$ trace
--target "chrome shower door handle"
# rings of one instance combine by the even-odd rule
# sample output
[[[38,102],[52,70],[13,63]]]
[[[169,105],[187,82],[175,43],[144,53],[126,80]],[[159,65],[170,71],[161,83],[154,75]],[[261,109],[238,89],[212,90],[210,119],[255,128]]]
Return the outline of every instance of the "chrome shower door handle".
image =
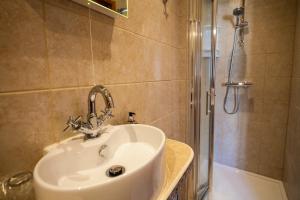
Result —
[[[207,115],[211,112],[210,107],[210,92],[208,91],[206,91],[206,115]]]
[[[206,114],[207,116],[210,112],[211,114],[211,107],[215,105],[215,91],[212,87],[210,90],[206,92]]]

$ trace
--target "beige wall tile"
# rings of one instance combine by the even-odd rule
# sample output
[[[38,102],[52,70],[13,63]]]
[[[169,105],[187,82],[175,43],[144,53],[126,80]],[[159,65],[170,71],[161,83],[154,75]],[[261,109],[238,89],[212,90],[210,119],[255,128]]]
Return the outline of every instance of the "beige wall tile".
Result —
[[[230,56],[232,49],[233,39],[233,35],[234,31],[233,28],[226,28],[230,25],[226,25],[226,27],[222,27],[222,26],[219,27],[220,31],[218,37],[219,44],[219,49],[221,57],[226,57]],[[226,67],[228,65],[227,63]],[[237,50],[236,52],[238,52]]]
[[[232,16],[232,10],[238,6],[239,2],[234,0],[221,0],[219,3],[218,22],[221,29],[220,41],[221,55],[217,63],[217,84],[216,111],[216,118],[215,129],[221,132],[223,137],[215,137],[217,146],[215,152],[222,155],[216,155],[217,159],[225,164],[276,178],[281,178],[283,165],[282,164],[289,105],[290,99],[290,84],[293,68],[293,61],[294,37],[296,13],[295,6],[297,2],[293,0],[279,1],[281,0],[253,1],[246,1],[246,19],[249,23],[249,27],[245,35],[245,45],[243,49],[238,45],[235,53],[233,65],[233,80],[236,81],[246,80],[255,83],[252,87],[240,90],[240,111],[234,116],[225,114],[223,110],[223,106],[225,87],[221,87],[221,83],[225,81],[228,74],[229,58],[232,47],[235,20]],[[275,144],[275,147],[265,141],[266,133],[270,126],[276,131],[282,133],[280,137],[278,135],[269,140]],[[233,104],[233,96],[231,92],[228,102],[229,106]],[[266,152],[272,154],[268,159]]]
[[[96,80],[98,82],[104,82],[108,84],[141,82],[146,81],[168,80],[173,79],[186,79],[186,51],[168,46],[149,39],[144,38],[132,33],[119,28],[113,27],[109,24],[104,23],[99,20],[100,16],[96,16],[92,23],[93,47]],[[97,37],[103,33],[101,32],[111,32],[103,37]]]
[[[261,1],[263,5],[250,6],[250,7],[247,11],[247,17],[249,16],[251,20],[248,20],[255,26],[262,27],[266,25],[268,25],[267,29],[268,28],[273,27],[279,27],[283,25],[289,25],[294,26],[295,24],[296,2],[290,2],[278,0],[267,0],[265,1]],[[272,23],[269,23],[269,19],[272,19]]]
[[[295,52],[294,59],[293,73],[293,77],[295,77],[300,78],[300,52],[296,53]],[[295,51],[297,51],[296,49]],[[300,51],[300,48],[299,49]]]
[[[68,10],[55,5],[45,4],[46,20],[46,29],[48,50],[49,66],[49,74],[51,86],[55,88],[75,86],[85,86],[93,84],[93,71],[91,50],[90,31],[90,26],[88,13],[88,9],[83,7],[79,7],[73,3],[69,5]]]
[[[221,56],[216,59],[216,79],[217,83],[219,81],[221,82],[225,80],[228,75],[226,73],[229,66],[229,57],[225,57],[224,55]]]
[[[51,117],[51,131],[55,137],[56,141],[59,141],[68,137],[72,136],[74,134],[69,130],[63,133],[63,129],[66,127],[66,123],[70,116],[75,118],[78,116],[82,116],[82,120],[86,119],[87,112],[88,110],[87,99],[90,88],[82,89],[77,89],[73,88],[75,89],[70,89],[54,91],[50,92],[51,106],[51,111],[50,109]],[[101,97],[100,97],[98,101],[102,101]]]
[[[186,40],[187,36],[186,32],[187,28],[187,21],[186,17],[181,17],[177,16],[174,14],[170,13],[167,18],[164,15],[160,15],[160,34],[155,37],[160,38],[162,38],[162,41],[166,43],[179,48],[185,48],[186,46]],[[158,22],[154,19],[153,18],[153,23],[157,23]],[[153,32],[157,33],[157,32],[154,28]],[[175,34],[177,30],[179,34]],[[152,16],[156,16],[155,14]]]
[[[294,43],[294,39],[295,27],[293,26],[282,26],[278,28],[268,28],[266,31],[266,36],[265,40],[266,40],[267,47],[266,49],[267,53],[280,53],[278,52],[287,53],[292,53],[293,51]],[[273,37],[268,37],[268,36],[272,36]]]
[[[62,133],[66,121],[70,115],[82,115],[85,119],[87,111],[87,95],[93,84],[105,84],[111,92],[115,102],[114,117],[108,123],[117,124],[126,122],[128,112],[133,111],[137,113],[137,122],[158,125],[171,137],[184,141],[186,132],[186,107],[187,51],[186,47],[187,1],[169,2],[167,6],[168,18],[163,14],[163,5],[161,1],[146,1],[130,0],[130,19],[116,18],[115,20],[90,10],[69,0],[47,0],[9,1],[5,0],[0,3],[1,17],[0,38],[0,73],[4,75],[0,80],[0,92],[9,92],[0,95],[0,115],[2,120],[0,124],[0,160],[6,163],[0,167],[0,176],[12,172],[27,169],[31,170],[41,155],[42,149],[47,145],[71,135],[71,132]],[[103,105],[102,97],[97,97],[97,106],[99,112]],[[18,94],[11,91],[22,91]],[[23,90],[28,90],[23,94]],[[9,143],[15,141],[13,145]]]
[[[294,146],[295,138],[296,129],[298,121],[300,114],[299,109],[295,108],[294,106],[290,105],[289,112],[288,124],[287,128],[286,151],[286,156],[294,156],[295,152],[296,151],[294,151],[296,147]]]
[[[289,157],[291,161],[292,160],[294,164],[298,163],[299,165],[300,159],[299,157],[300,143],[299,125],[300,121],[300,109],[294,107],[290,109],[289,123],[288,128],[288,134],[286,148],[286,157]]]
[[[94,75],[96,85],[97,84],[105,84],[105,77],[107,77],[105,70],[106,70],[108,64],[112,64],[111,59],[112,61],[112,50],[115,50],[115,45],[118,41],[123,48],[124,44],[119,41],[113,40],[113,35],[115,35],[114,30],[114,20],[100,13],[95,12],[90,10],[91,14],[91,39],[93,55]],[[123,57],[121,52],[119,58]],[[108,78],[113,78],[112,76]]]
[[[185,15],[177,14],[181,11],[177,10],[174,13],[173,4],[167,3],[167,11],[168,15],[166,18],[164,11],[164,5],[162,1],[154,1],[148,0],[142,1],[134,0],[130,0],[128,5],[133,5],[135,9],[131,9],[129,12],[129,18],[127,19],[120,17],[116,19],[116,26],[120,27],[140,35],[144,35],[152,39],[180,48],[186,48],[186,36],[187,18]],[[185,5],[187,1],[181,1]],[[180,6],[177,3],[176,6]]]
[[[264,124],[261,122],[253,122],[244,120],[246,121],[240,121],[240,126],[239,133],[241,136],[239,143],[239,152],[238,159],[239,157],[238,167],[243,169],[252,171],[257,172],[258,170],[259,160],[259,156],[261,148],[261,141],[260,139],[264,133],[263,131],[264,129]]]
[[[145,89],[145,96],[144,111],[147,123],[150,123],[164,116],[172,111],[172,106],[171,91],[169,86],[170,82],[155,82],[151,83],[147,83],[147,85]]]
[[[173,49],[173,51],[170,50],[171,54],[170,58],[169,58],[170,72],[170,79],[173,80],[186,80],[187,78],[187,68],[188,70],[187,63],[187,50],[185,49]]]
[[[186,108],[187,102],[187,85],[186,81],[171,81],[168,85],[169,88],[168,89],[170,92],[170,102],[171,110],[184,109]]]
[[[246,55],[236,56],[233,62],[233,74],[235,78],[240,79],[244,79],[250,77],[258,77],[263,78],[265,74],[266,66],[266,55],[262,54],[258,54],[256,55]]]
[[[171,136],[170,138],[181,141],[186,141],[186,136],[187,120],[187,113],[185,109],[180,109],[178,110],[174,110],[176,111],[170,114],[171,122]]]
[[[279,53],[281,54],[268,54],[266,55],[267,61],[267,72],[268,76],[277,77],[291,77],[293,68],[293,55],[291,54],[285,54]]]
[[[144,39],[121,29],[115,28],[113,32],[111,46],[111,57],[105,58],[105,62],[102,64],[105,69],[104,71],[105,77],[105,82],[109,84],[119,83],[138,82],[144,79],[148,71],[143,60]],[[100,70],[98,74],[102,73]],[[95,72],[97,69],[95,67]]]
[[[128,117],[128,112],[135,112],[136,114],[136,119],[138,123],[145,123],[147,118],[146,114],[148,114],[144,111],[146,99],[145,101],[146,91],[148,88],[146,83],[141,83],[143,84],[132,84],[116,85],[108,86],[108,90],[109,89],[114,100],[115,108],[113,109],[114,117],[110,120],[112,124],[122,124],[127,123]],[[102,99],[99,100],[102,101]]]
[[[165,116],[164,116],[157,120],[151,123],[150,124],[154,126],[159,128],[164,131],[164,132],[168,138],[173,138],[172,131],[172,121],[171,121],[172,119],[170,114],[169,114]]]
[[[284,176],[284,182],[287,194],[289,199],[296,200],[299,196],[299,182],[300,174],[298,170],[300,166],[300,158],[299,154],[300,148],[300,124],[299,126],[300,120],[300,109],[296,107],[291,104],[289,116],[289,122],[288,127],[287,138],[285,154],[284,171],[283,170]]]
[[[120,17],[116,18],[115,22],[116,26],[118,26],[136,33],[143,34],[143,29],[146,25],[146,19],[149,18],[151,9],[144,9],[145,7],[150,8],[152,5],[149,0],[145,1],[133,0],[129,0],[128,3],[130,7],[132,4],[132,8],[136,8],[134,9],[130,9],[130,11],[128,19],[126,18]],[[143,15],[141,13],[142,11]]]
[[[263,164],[264,165],[259,165],[258,173],[263,175],[266,176],[279,180],[281,180],[283,175],[282,174],[282,168],[279,168],[273,167]]]
[[[155,1],[157,2],[150,1],[151,6],[149,6],[149,11],[148,15],[145,20],[145,24],[143,32],[147,36],[166,43],[179,48],[183,48],[186,46],[185,42],[186,36],[185,32],[186,28],[186,17],[179,16],[172,12],[169,8],[170,4],[167,3],[167,10],[168,16],[165,15],[164,10],[164,4],[160,1]],[[179,30],[179,34],[176,34],[176,30]]]
[[[187,122],[186,119],[186,111],[184,110],[176,110],[170,113],[151,123],[154,126],[161,128],[166,134],[168,138],[177,140],[181,141],[185,141],[186,133]]]
[[[236,49],[237,54],[243,55],[247,54],[245,55],[262,54],[263,54],[269,51],[266,50],[269,48],[269,43],[267,40],[268,34],[264,31],[266,30],[262,29],[258,28],[253,31],[246,32],[244,42],[245,42],[245,46],[246,47],[242,48],[237,45],[237,51]]]
[[[0,129],[0,136],[1,146],[0,157],[1,163],[0,170],[0,174],[14,173],[26,169],[31,169],[42,155],[42,149],[45,145],[53,143],[54,139],[53,136],[50,132],[49,100],[49,92],[43,92],[41,93],[18,94],[6,95],[0,95],[0,114],[1,118]]]
[[[299,107],[300,107],[300,79],[298,78],[293,78],[291,82],[291,97],[290,104],[292,108]]]
[[[151,123],[154,126],[161,128],[166,134],[168,138],[177,140],[181,141],[185,141],[186,139],[186,130],[187,126],[186,115],[186,110],[176,110],[170,113]]]
[[[249,122],[262,122],[264,118],[264,104],[262,99],[253,98],[247,99],[249,98],[245,98],[242,95],[241,100],[243,102],[240,106],[240,111],[239,116],[241,121]]]
[[[262,151],[261,150],[259,157],[260,155],[259,161],[260,159],[260,165],[267,165],[271,167],[283,168],[283,159],[285,144],[286,132],[286,128],[277,127],[271,124],[268,124],[264,126],[265,130],[263,133],[263,135],[261,143],[261,147]]]
[[[264,100],[266,103],[273,102],[285,103],[287,104],[289,103],[290,93],[290,84],[291,78],[289,77],[266,77],[265,83],[264,94]]]
[[[170,12],[171,12],[178,16],[180,16],[187,17],[188,15],[188,1],[176,0],[168,2],[167,9],[168,10],[169,8]]]
[[[288,118],[288,105],[284,104],[269,102],[271,103],[264,103],[264,109],[263,107],[264,117],[264,122],[273,124],[274,125],[278,127],[286,127]]]
[[[0,72],[1,76],[0,81],[0,92],[48,88],[49,85],[48,74],[48,69],[46,57],[46,47],[44,29],[44,14],[42,1],[36,0],[23,1],[21,0],[14,1],[4,0],[0,2],[0,57],[1,55],[0,64]]]
[[[292,160],[293,159],[286,159],[285,163],[285,167],[284,172],[285,172],[284,177],[284,183],[285,189],[289,199],[295,200],[299,197],[300,193],[299,189],[299,183],[298,181],[300,176],[298,171]]]
[[[300,196],[299,190],[300,184],[300,174],[297,169],[300,167],[300,159],[299,155],[300,147],[300,128],[299,130],[300,116],[299,102],[300,100],[300,85],[299,87],[300,82],[298,78],[300,73],[299,53],[300,47],[299,43],[300,39],[299,30],[300,26],[299,25],[300,22],[299,13],[297,13],[296,26],[295,41],[294,64],[292,74],[293,78],[291,82],[291,97],[290,102],[289,115],[287,137],[285,155],[283,175],[284,173],[284,183],[288,198],[291,200],[297,200]],[[299,12],[299,2],[296,10]]]

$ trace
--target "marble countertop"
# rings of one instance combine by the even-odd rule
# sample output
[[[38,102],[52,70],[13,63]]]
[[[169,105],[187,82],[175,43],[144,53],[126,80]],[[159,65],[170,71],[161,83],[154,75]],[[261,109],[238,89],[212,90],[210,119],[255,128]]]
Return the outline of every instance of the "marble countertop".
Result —
[[[165,157],[166,161],[165,178],[164,182],[163,187],[157,199],[158,200],[166,200],[170,195],[190,165],[193,159],[194,155],[193,150],[187,144],[177,141],[169,139],[167,139],[166,144],[166,148]]]

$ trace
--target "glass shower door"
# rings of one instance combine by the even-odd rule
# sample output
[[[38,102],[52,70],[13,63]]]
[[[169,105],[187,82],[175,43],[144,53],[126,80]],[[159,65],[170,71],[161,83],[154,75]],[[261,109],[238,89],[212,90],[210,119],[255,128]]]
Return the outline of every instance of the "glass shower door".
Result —
[[[210,84],[211,78],[212,57],[211,48],[211,33],[212,31],[211,20],[212,0],[202,0],[201,13],[201,18],[200,22],[201,28],[200,27],[202,37],[201,38],[201,48],[200,67],[201,79],[200,94],[201,92],[200,101],[200,139],[200,144],[199,167],[199,181],[198,200],[203,199],[207,192],[209,184],[209,175],[210,171],[209,167],[210,163],[209,161],[210,157],[210,120],[211,110],[210,106],[211,96]]]
[[[194,0],[192,3],[194,7],[190,7],[193,19],[191,22],[190,35],[190,42],[192,50],[192,58],[191,56],[192,64],[192,92],[193,96],[192,105],[192,120],[194,136],[194,141],[193,142],[195,154],[194,176],[195,186],[195,199],[200,200],[204,199],[207,193],[212,180],[213,147],[214,133],[214,85],[215,73],[214,68],[215,64],[216,40],[216,25],[215,21],[216,3],[214,0]],[[196,6],[198,10],[193,10]]]

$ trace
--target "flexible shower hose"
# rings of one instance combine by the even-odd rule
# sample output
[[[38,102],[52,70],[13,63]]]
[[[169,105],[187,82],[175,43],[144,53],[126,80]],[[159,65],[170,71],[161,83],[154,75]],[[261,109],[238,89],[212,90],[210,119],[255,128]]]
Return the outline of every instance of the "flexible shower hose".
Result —
[[[232,87],[228,85],[226,87],[226,91],[224,99],[223,107],[224,111],[228,114],[234,114],[238,112],[239,108],[240,101],[239,96],[239,88],[237,87]],[[229,66],[227,83],[232,83],[232,75],[233,61],[233,57],[235,52],[237,35],[238,27],[235,27],[234,35],[233,46],[231,53]],[[226,105],[227,105],[228,101],[229,95],[230,90],[233,90],[234,100],[233,98],[234,103],[233,101],[234,106],[230,112],[229,110]]]

